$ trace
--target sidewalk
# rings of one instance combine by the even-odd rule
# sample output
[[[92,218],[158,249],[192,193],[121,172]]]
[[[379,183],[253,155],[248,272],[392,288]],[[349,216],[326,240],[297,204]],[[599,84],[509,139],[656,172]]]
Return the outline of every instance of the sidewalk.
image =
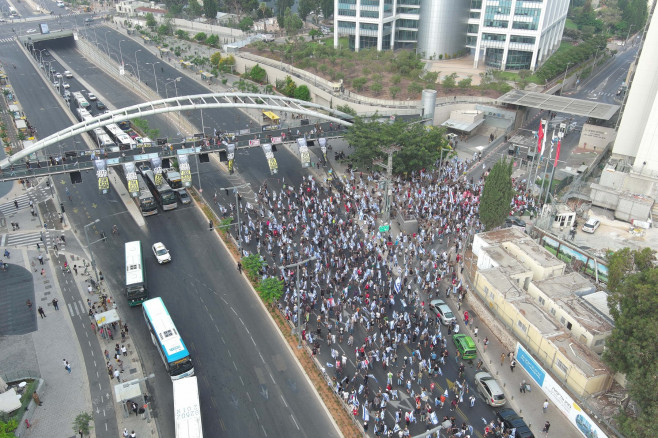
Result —
[[[22,421],[17,430],[17,436],[44,438],[55,436],[68,437],[73,435],[72,422],[79,413],[91,411],[92,405],[89,393],[89,385],[80,347],[77,342],[70,342],[75,336],[71,318],[67,313],[56,277],[53,264],[46,255],[43,267],[36,258],[44,252],[25,249],[10,249],[9,271],[1,273],[4,279],[0,285],[1,298],[5,302],[11,300],[9,312],[21,314],[29,313],[27,319],[33,323],[31,331],[21,334],[0,335],[0,350],[4,352],[0,360],[0,373],[14,377],[19,382],[28,378],[39,378],[43,380],[37,390],[43,406],[37,406],[33,400],[28,407],[25,417],[32,424],[28,430]],[[69,375],[63,367],[63,358],[71,364],[72,370]],[[45,318],[39,318],[37,311],[40,306],[44,309]],[[59,300],[59,311],[54,309],[52,299]],[[30,310],[25,304],[28,298],[34,304]],[[11,286],[5,289],[2,285]]]
[[[69,266],[78,265],[78,275],[73,271],[69,274],[64,274],[74,280],[81,297],[75,309],[76,315],[79,313],[89,333],[95,336],[100,345],[100,349],[93,351],[97,368],[91,372],[97,372],[102,380],[109,381],[111,391],[109,403],[113,403],[120,434],[125,428],[129,432],[135,430],[137,437],[158,437],[155,422],[151,421],[149,409],[145,404],[142,395],[147,393],[142,382],[133,382],[145,378],[138,354],[132,341],[131,330],[137,328],[129,327],[125,333],[123,323],[119,320],[114,325],[109,317],[106,324],[98,324],[94,318],[89,317],[88,313],[91,308],[99,313],[114,309],[122,317],[117,308],[113,291],[107,289],[105,283],[101,282],[100,293],[88,294],[89,279],[93,277],[93,269],[88,268],[89,275],[84,275],[85,265],[90,267],[90,261],[73,256],[67,256]],[[138,385],[138,396],[118,401],[115,386],[131,386],[130,382]],[[139,408],[145,408],[144,414],[135,414],[129,409],[127,403],[135,402]],[[126,349],[125,353],[121,352],[119,356],[121,363],[115,358],[115,349],[117,344]],[[119,378],[110,377],[108,363],[112,364],[112,369],[119,369]],[[112,338],[106,335],[108,328],[112,334]],[[64,256],[60,255],[60,261],[64,260]],[[105,351],[110,356],[108,361]],[[126,336],[122,338],[122,330]],[[123,296],[119,293],[119,300]],[[100,327],[104,333],[102,337]],[[99,434],[100,437],[108,434]],[[103,302],[102,296],[106,297]]]

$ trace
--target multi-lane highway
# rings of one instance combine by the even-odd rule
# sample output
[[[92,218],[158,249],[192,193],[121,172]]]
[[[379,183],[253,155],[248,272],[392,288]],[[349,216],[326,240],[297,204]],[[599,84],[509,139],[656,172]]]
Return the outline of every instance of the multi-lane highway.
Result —
[[[187,206],[149,218],[145,227],[138,228],[116,195],[99,196],[93,173],[83,174],[84,184],[71,186],[66,176],[57,177],[55,182],[62,199],[67,199],[63,191],[68,187],[74,200],[66,205],[70,221],[77,230],[98,218],[102,221],[94,227],[97,234],[103,229],[107,234],[115,223],[121,231],[120,237],[92,246],[98,264],[116,294],[123,288],[123,241],[142,240],[146,256],[145,262],[151,296],[162,296],[194,357],[196,371],[199,377],[204,428],[215,436],[309,436],[320,430],[327,436],[335,436],[334,428],[327,414],[254,295],[249,291],[232,258],[207,228],[207,224],[195,207]],[[16,63],[18,69],[7,71],[28,117],[41,138],[71,123],[63,102],[52,85],[41,77],[15,44],[0,47],[0,56]],[[148,335],[139,309],[130,309],[119,301],[147,374],[154,372],[157,378],[149,384],[158,426],[163,436],[174,436],[171,382]],[[75,76],[69,80],[72,91],[80,87],[98,94],[107,104],[117,107],[138,103],[138,98],[125,89],[109,74],[88,63],[74,48],[54,46],[48,47],[54,58],[61,60]],[[266,179],[269,170],[260,150],[242,152],[238,159],[238,170],[247,170],[243,176],[255,187]],[[201,167],[204,188],[207,192],[235,184],[212,163]],[[233,121],[247,121],[243,113],[217,110],[204,112],[204,119],[219,129],[230,129]],[[173,256],[173,263],[160,267],[149,255],[150,245],[157,241],[165,242]],[[281,160],[280,170],[290,182],[300,181],[302,172],[298,162],[289,156]],[[199,85],[183,78],[177,85],[179,94],[205,92]],[[153,118],[150,123],[164,134],[176,137],[176,131],[167,120]],[[52,66],[61,73],[64,69],[56,59]],[[145,62],[155,62],[148,53],[142,53]],[[57,153],[58,146],[52,146],[48,153]],[[106,37],[118,40],[111,31]],[[82,147],[69,144],[67,149]],[[121,50],[129,50],[124,42]]]

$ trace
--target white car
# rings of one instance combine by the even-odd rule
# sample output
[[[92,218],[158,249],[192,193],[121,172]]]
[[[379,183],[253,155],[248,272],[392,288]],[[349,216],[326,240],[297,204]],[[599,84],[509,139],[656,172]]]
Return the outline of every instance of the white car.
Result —
[[[62,85],[64,89],[66,89],[70,88],[70,84],[66,82],[63,82]]]
[[[67,78],[72,78],[73,76],[73,75],[70,71],[66,70],[64,73],[64,76]]]
[[[97,98],[94,93],[88,93],[88,98],[90,101],[94,101],[98,99]]]
[[[598,227],[600,226],[600,222],[599,220],[594,218],[591,218],[583,225],[582,230],[583,231],[591,234],[595,232]]]
[[[30,29],[29,29],[25,32],[28,34],[36,33],[37,31],[36,29],[32,28]]]
[[[62,74],[58,72],[58,73],[55,74],[55,77],[58,79],[62,79]]]
[[[169,252],[166,248],[163,243],[159,242],[153,244],[152,249],[155,256],[159,264],[171,262],[171,256]]]

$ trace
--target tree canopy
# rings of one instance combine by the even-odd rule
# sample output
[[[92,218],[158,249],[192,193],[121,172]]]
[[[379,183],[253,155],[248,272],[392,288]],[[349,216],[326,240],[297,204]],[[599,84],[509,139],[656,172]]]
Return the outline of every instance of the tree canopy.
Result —
[[[626,375],[628,391],[631,399],[638,407],[637,417],[633,417],[622,411],[618,417],[620,428],[628,438],[638,438],[653,437],[658,427],[658,344],[658,325],[656,321],[656,309],[658,309],[658,269],[653,264],[655,254],[652,249],[632,250],[625,248],[609,255],[608,307],[614,321],[614,327],[611,335],[606,341],[606,350],[603,357],[612,370]]]
[[[488,231],[502,225],[509,214],[510,210],[510,206],[513,196],[513,186],[511,177],[512,173],[512,161],[508,161],[504,158],[495,163],[489,174],[486,178],[480,204],[480,219]]]
[[[356,117],[353,125],[349,129],[345,137],[349,144],[354,147],[354,152],[349,156],[353,163],[358,166],[370,168],[373,160],[379,158],[386,159],[386,155],[379,148],[394,145],[400,146],[401,150],[393,155],[393,173],[401,173],[415,171],[425,168],[432,168],[440,157],[440,148],[448,149],[448,147],[444,129],[427,129],[424,125],[417,123],[412,124],[398,119],[393,122]]]

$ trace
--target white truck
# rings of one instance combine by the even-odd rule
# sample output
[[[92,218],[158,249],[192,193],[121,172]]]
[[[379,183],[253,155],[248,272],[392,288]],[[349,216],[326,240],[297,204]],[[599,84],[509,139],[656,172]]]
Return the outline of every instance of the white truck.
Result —
[[[190,376],[173,381],[173,394],[175,414],[175,420],[176,438],[203,438],[197,378],[196,376]]]

